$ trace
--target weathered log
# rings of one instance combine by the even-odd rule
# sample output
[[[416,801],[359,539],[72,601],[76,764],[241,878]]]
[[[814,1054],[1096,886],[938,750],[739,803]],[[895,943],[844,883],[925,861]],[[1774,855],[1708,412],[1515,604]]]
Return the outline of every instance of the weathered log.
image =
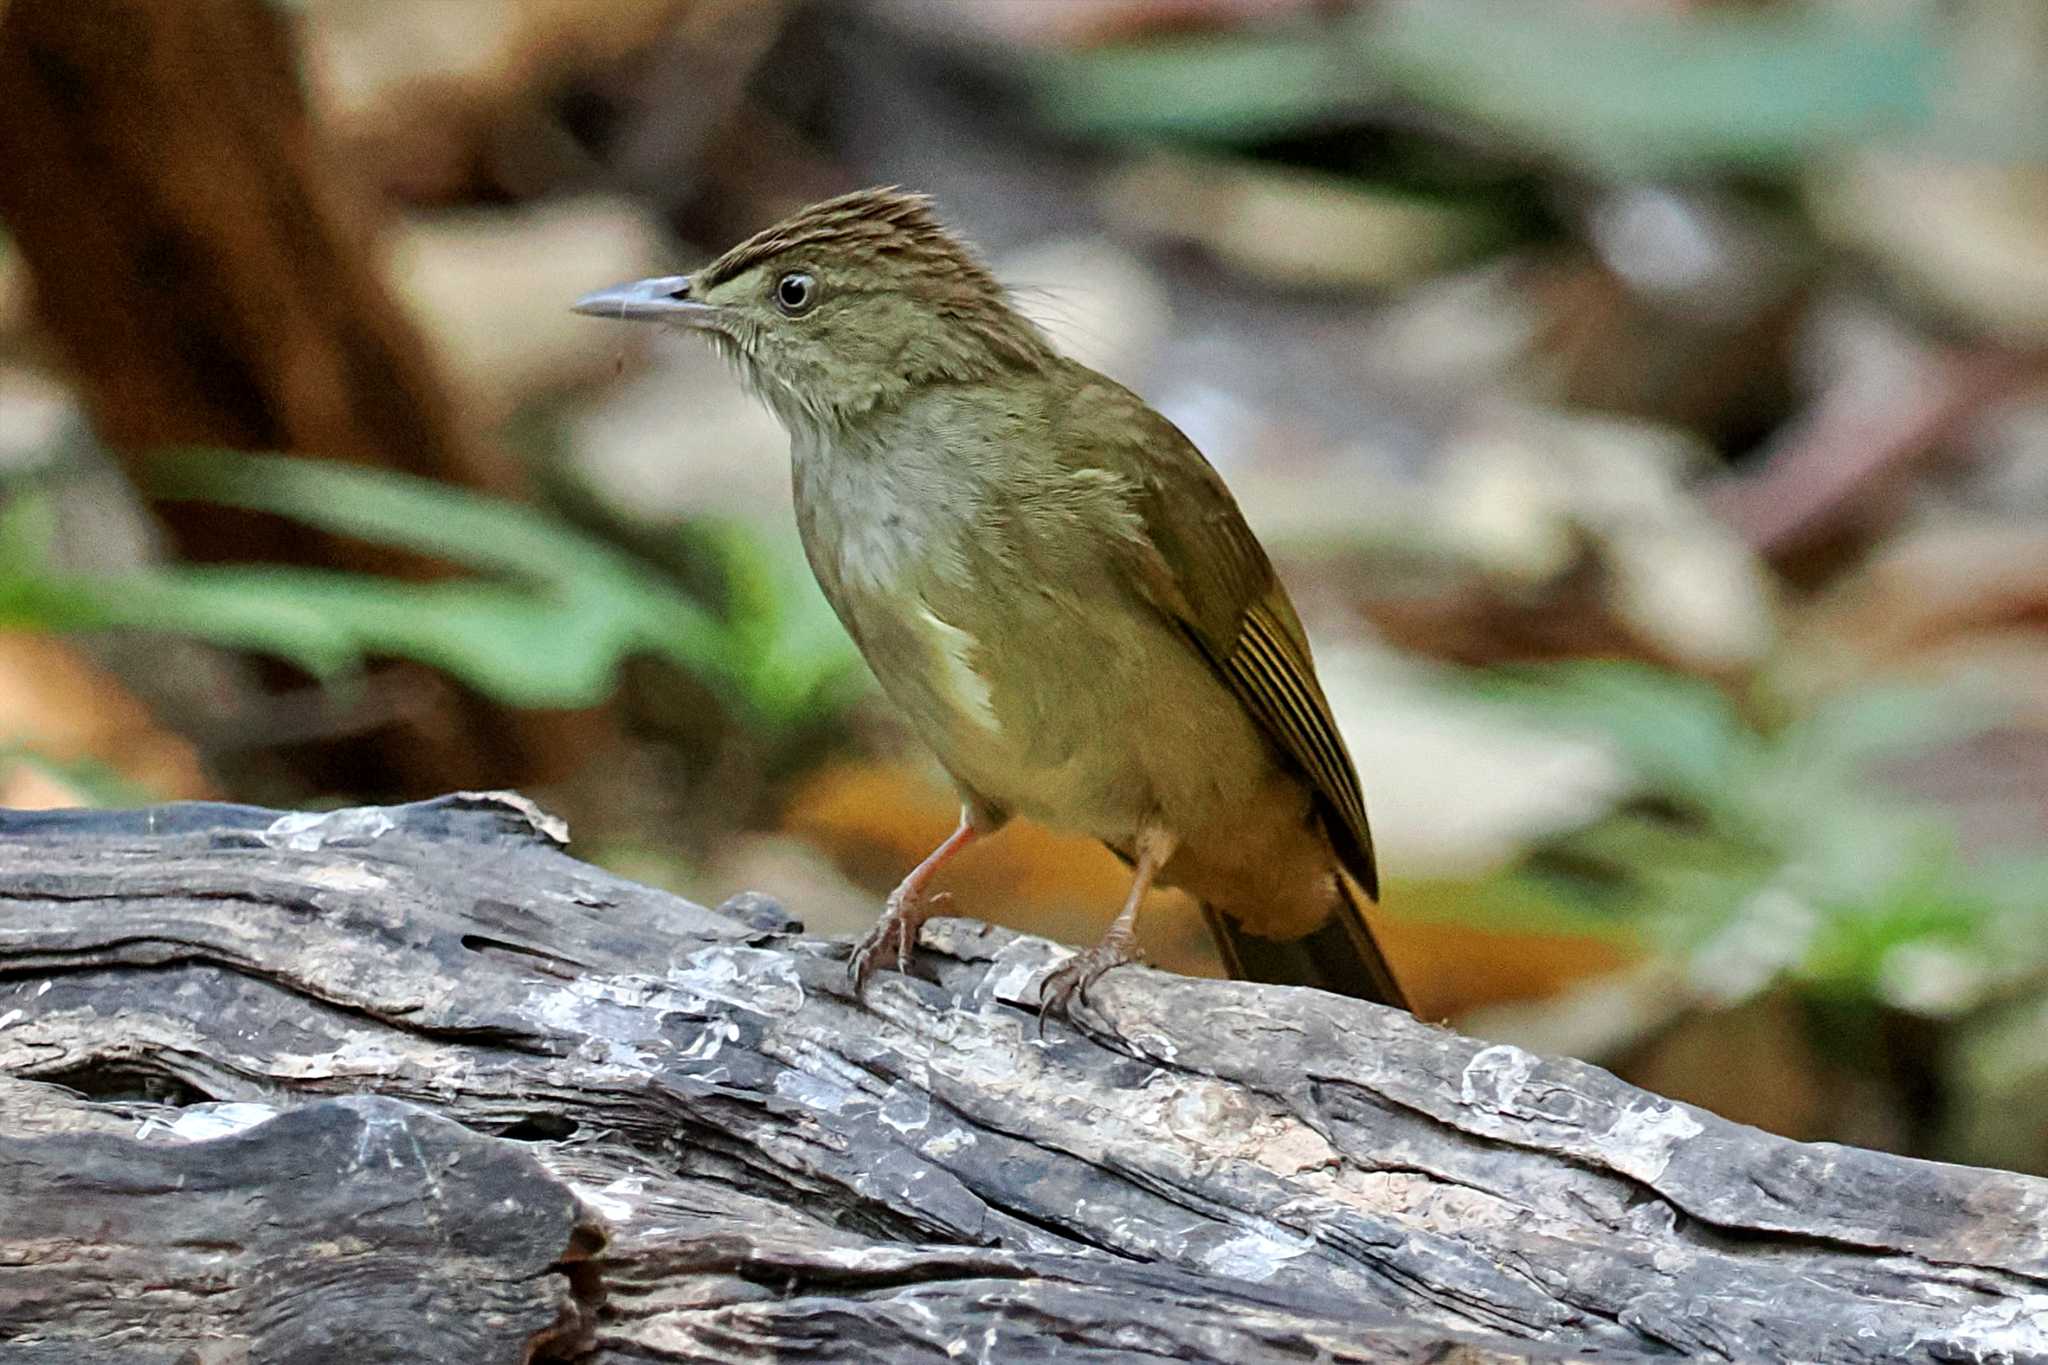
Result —
[[[0,1299],[0,1335],[7,1360],[68,1361],[118,1348],[122,1360],[261,1360],[412,1359],[418,1342],[433,1342],[437,1360],[519,1360],[532,1342],[566,1346],[587,1337],[589,1310],[570,1287],[577,1257],[601,1241],[594,1219],[518,1145],[484,1138],[416,1106],[372,1096],[344,1098],[297,1109],[242,1132],[237,1127],[270,1111],[190,1110],[163,1120],[67,1097],[51,1086],[0,1081],[0,1199],[8,1266]]]
[[[846,993],[842,945],[809,939],[777,905],[744,896],[713,912],[572,860],[552,823],[513,797],[465,797],[310,817],[223,805],[0,816],[0,1068],[15,1078],[0,1108],[0,1339],[32,1360],[78,1359],[148,1334],[150,1359],[512,1360],[564,1360],[1532,1360],[1561,1358],[2048,1361],[2048,1181],[1779,1139],[1634,1089],[1592,1067],[1465,1038],[1393,1012],[1306,991],[1121,970],[1100,982],[1077,1027],[1053,1018],[1038,1039],[1033,988],[1062,950],[965,921],[934,921],[912,976],[884,973],[860,1003]]]

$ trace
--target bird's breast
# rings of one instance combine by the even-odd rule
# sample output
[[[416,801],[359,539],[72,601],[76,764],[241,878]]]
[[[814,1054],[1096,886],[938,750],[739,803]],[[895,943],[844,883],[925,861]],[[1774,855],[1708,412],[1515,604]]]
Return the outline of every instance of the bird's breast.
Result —
[[[975,503],[922,462],[901,460],[799,460],[796,473],[797,517],[808,557],[824,593],[860,647],[882,685],[936,745],[944,746],[946,736],[990,735],[1000,730],[981,640],[971,626],[951,618],[938,603],[972,597],[982,589],[971,566],[979,517]]]
[[[797,463],[798,522],[818,581],[890,698],[958,780],[986,799],[1017,813],[1115,840],[1130,837],[1159,796],[1148,774],[1149,737],[1162,725],[1205,739],[1218,731],[1210,708],[1230,702],[1177,635],[1116,588],[1108,570],[1108,538],[1118,533],[1113,482],[1083,477],[1047,490],[990,489],[918,448],[885,461],[841,457]],[[1046,518],[1091,499],[1104,505],[1090,535],[1048,540]]]

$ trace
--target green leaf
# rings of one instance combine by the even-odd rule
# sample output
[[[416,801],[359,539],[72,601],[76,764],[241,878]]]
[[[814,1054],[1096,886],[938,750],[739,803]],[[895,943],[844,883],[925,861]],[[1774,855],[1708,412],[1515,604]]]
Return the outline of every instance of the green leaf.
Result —
[[[1044,55],[1027,62],[1022,70],[1043,118],[1065,132],[1116,139],[1171,137],[1243,143],[1296,131],[1381,96],[1384,87],[1355,43],[1356,22],[1339,22],[1151,41]]]
[[[1980,871],[1964,862],[1950,815],[1872,782],[1871,765],[1932,742],[1962,739],[1997,721],[1997,715],[1952,694],[1897,687],[1871,688],[1831,697],[1770,733],[1753,728],[1736,702],[1708,683],[1635,665],[1580,663],[1521,670],[1480,680],[1479,694],[1613,744],[1638,778],[1641,800],[1535,849],[1522,871],[1581,904],[1631,921],[1686,961],[1690,978],[1710,994],[1734,1001],[1789,980],[1810,997],[1940,1015],[1971,1006],[2016,977],[2048,969],[2048,903],[2040,865]]]
[[[337,633],[354,657],[405,657],[436,667],[511,706],[577,707],[595,704],[609,694],[621,658],[649,644],[640,622],[627,612],[598,610],[511,585],[473,579],[411,585],[360,575],[265,566],[258,568],[204,568],[184,571],[184,577],[210,594],[209,602],[226,600],[309,614]]]
[[[189,450],[159,456],[145,470],[145,491],[156,498],[200,501],[279,515],[332,532],[401,547],[475,568],[528,579],[615,589],[622,580],[631,586],[631,571],[622,557],[534,508],[478,495],[434,480],[318,460],[207,450]]]
[[[1407,922],[1452,922],[1476,925],[1509,932],[1592,938],[1631,948],[1640,944],[1639,923],[1589,909],[1582,899],[1560,893],[1543,877],[1503,876],[1488,878],[1404,881],[1400,887],[1400,917]]]
[[[17,572],[0,575],[0,626],[57,631],[126,628],[198,635],[221,645],[267,653],[295,663],[316,676],[329,678],[359,666],[362,653],[345,629],[307,605],[265,593],[246,593],[230,582],[211,581],[200,571],[176,569],[99,578]]]
[[[1997,913],[1995,905],[1970,892],[1949,858],[1923,860],[1907,872],[1874,889],[1868,897],[1824,907],[1819,934],[1793,976],[1824,997],[1882,1000],[1897,990],[1889,976],[1899,950],[1909,948],[1941,954],[1972,979],[1956,983],[1955,989],[1978,994],[1999,974],[1986,932]],[[1892,1003],[1911,1006],[1911,999],[1894,999]]]
[[[89,807],[104,808],[141,807],[158,798],[144,787],[130,781],[105,764],[93,759],[59,759],[22,744],[0,744],[0,768],[14,762],[41,772],[76,794]]]
[[[758,717],[772,729],[786,729],[840,709],[865,689],[868,676],[855,647],[833,614],[794,541],[770,540],[742,526],[715,524],[699,528],[698,539],[713,551],[724,572],[728,595],[726,618],[733,645],[734,667]]]
[[[1612,5],[1563,0],[1431,0],[1384,6],[1366,41],[1375,67],[1385,78],[1424,103],[1453,109],[1582,168],[1613,177],[1649,177],[1710,168],[1784,168],[1821,154],[1870,142],[1924,135],[1934,127],[1935,93],[1948,87],[1955,62],[1946,37],[1924,5],[1899,18],[1869,19],[1850,6],[1790,5],[1626,14]]]
[[[1704,681],[1638,664],[1598,661],[1540,666],[1485,675],[1473,683],[1480,697],[1516,706],[1540,721],[1609,740],[1648,786],[1699,807],[1729,811],[1728,799],[1742,769],[1755,761],[1758,743],[1723,692]]]
[[[640,651],[668,658],[731,693],[736,687],[729,631],[710,613],[619,552],[532,508],[479,496],[425,479],[286,457],[195,451],[164,458],[151,466],[148,488],[159,496],[198,499],[290,517],[333,532],[386,543],[496,574],[511,582],[466,580],[420,585],[271,568],[236,584],[239,590],[277,602],[309,604],[347,633],[361,653],[391,654],[432,663],[511,705],[582,706],[603,698],[623,656]]]
[[[26,486],[12,493],[0,488],[0,574],[23,572],[46,561],[54,544],[57,525],[54,499],[45,488]]]
[[[1043,119],[1067,133],[1118,139],[1181,139],[1241,145],[1309,131],[1338,117],[1358,118],[1397,94],[1489,125],[1516,143],[1605,177],[1639,178],[1731,169],[1784,173],[1825,155],[1877,143],[1941,149],[1957,158],[2037,159],[2048,145],[2036,98],[2023,75],[2003,83],[1977,72],[1967,102],[1944,97],[1958,86],[1958,27],[1930,4],[1874,16],[1851,5],[1704,6],[1683,12],[1632,12],[1580,0],[1407,0],[1376,5],[1359,16],[1186,38],[1154,39],[1034,57],[1023,68]]]
[[[0,509],[0,625],[59,630],[126,628],[183,633],[285,659],[324,679],[345,676],[376,656],[423,661],[508,705],[578,708],[599,702],[613,689],[621,662],[634,654],[662,658],[703,679],[769,729],[787,729],[843,704],[861,685],[856,656],[795,552],[775,553],[730,530],[708,538],[732,589],[732,610],[724,620],[669,585],[662,573],[542,512],[408,476],[285,457],[191,450],[152,461],[146,483],[157,496],[205,501],[292,518],[331,532],[403,547],[481,573],[424,583],[286,566],[178,566],[108,578],[56,573],[46,568],[48,507],[39,499],[18,498]]]
[[[1997,710],[1954,689],[1899,685],[1872,687],[1829,697],[1825,704],[1787,725],[1776,741],[1789,759],[1805,767],[1823,767],[1835,777],[1851,781],[1861,766],[1979,733],[1999,719]]]

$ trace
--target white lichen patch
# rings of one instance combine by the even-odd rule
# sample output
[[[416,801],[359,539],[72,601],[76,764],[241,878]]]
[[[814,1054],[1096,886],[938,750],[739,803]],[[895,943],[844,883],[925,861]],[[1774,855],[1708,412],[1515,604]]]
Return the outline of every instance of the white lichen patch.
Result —
[[[646,1190],[646,1179],[641,1176],[621,1176],[599,1189],[572,1182],[569,1187],[575,1196],[609,1222],[615,1225],[631,1221],[636,1211],[634,1200],[644,1197]]]
[[[246,1102],[198,1103],[181,1110],[175,1119],[167,1120],[159,1116],[151,1116],[144,1121],[135,1135],[139,1140],[163,1133],[181,1141],[194,1142],[208,1141],[237,1134],[277,1116],[279,1111],[266,1104]]]
[[[1040,985],[1046,974],[1073,956],[1072,951],[1043,940],[1019,937],[1005,944],[991,959],[976,992],[978,998],[1031,1008],[1036,1008]],[[953,925],[947,924],[936,933],[928,927],[925,941],[943,951],[952,951],[947,939]]]
[[[1922,1334],[1920,1342],[1937,1347],[1939,1359],[1983,1365],[2018,1365],[2048,1356],[2048,1294],[2023,1295],[2001,1304],[1972,1308],[1959,1315],[1953,1325],[1937,1332]]]
[[[275,819],[258,837],[264,844],[276,849],[298,852],[313,852],[332,845],[370,843],[397,827],[389,813],[380,807],[355,807],[326,812],[292,812]]]
[[[1460,1080],[1461,1100],[1464,1105],[1503,1114],[1515,1112],[1520,1094],[1540,1063],[1536,1056],[1512,1045],[1502,1044],[1483,1048],[1473,1056],[1462,1071]]]
[[[1038,1082],[1046,1064],[1037,1049],[1018,1046],[1020,1034],[1027,1035],[1035,1028],[1030,1019],[1007,1011],[994,1013],[961,1009],[926,1032],[906,1032],[895,1039],[904,1051],[906,1064],[927,1068],[927,1074],[978,1089],[1007,1089]]]
[[[702,1015],[702,1002],[670,991],[664,982],[646,976],[582,976],[566,982],[535,982],[520,1009],[552,1031],[582,1038],[575,1055],[598,1065],[613,1076],[648,1074],[672,1052],[663,1021],[672,1014]]]
[[[739,1039],[740,1031],[737,1026],[726,1020],[712,1020],[693,1040],[676,1054],[679,1061],[704,1062],[713,1059],[722,1051],[724,1046]]]
[[[676,991],[731,1006],[757,1015],[784,1017],[794,1015],[802,1009],[805,997],[795,963],[785,954],[733,944],[714,944],[693,952],[669,970],[665,982]]]
[[[1245,1230],[1206,1252],[1201,1258],[1205,1268],[1214,1273],[1244,1280],[1263,1282],[1270,1279],[1290,1262],[1312,1251],[1316,1244],[1312,1237],[1287,1235],[1256,1230]]]
[[[909,1135],[922,1133],[929,1127],[932,1115],[931,1095],[927,1092],[900,1085],[892,1085],[883,1100],[880,1112],[881,1120],[900,1134]]]
[[[395,1078],[413,1073],[409,1057],[386,1040],[372,1036],[351,1035],[339,1046],[326,1054],[277,1053],[267,1064],[272,1074],[281,1079],[308,1080],[355,1076]]]
[[[827,1077],[800,1070],[791,1069],[778,1072],[773,1082],[776,1093],[813,1111],[837,1115],[851,1103],[864,1097],[859,1089]]]
[[[388,879],[359,864],[351,863],[335,863],[312,870],[303,878],[309,885],[332,890],[359,892],[377,891],[390,886]]]
[[[943,1160],[976,1145],[978,1141],[977,1137],[971,1130],[956,1127],[947,1129],[925,1140],[920,1149],[923,1154],[935,1160]]]
[[[1602,1130],[1595,1104],[1558,1082],[1540,1086],[1545,1103],[1541,1108],[1529,1102],[1532,1079],[1543,1063],[1538,1057],[1512,1045],[1491,1045],[1475,1053],[1461,1073],[1460,1098],[1467,1108],[1525,1122],[1582,1125],[1587,1138],[1612,1170],[1649,1183],[1661,1178],[1680,1144],[1704,1132],[1700,1122],[1681,1106],[1647,1097],[1613,1112],[1612,1120]],[[1557,1109],[1560,1101],[1568,1101],[1572,1111],[1569,1115]]]
[[[408,1156],[425,1176],[429,1188],[438,1199],[440,1192],[439,1183],[415,1134],[402,1115],[380,1107],[361,1112],[362,1123],[355,1156],[358,1167],[368,1167],[375,1156],[381,1155],[386,1166],[394,1170],[406,1166]]]
[[[1705,1131],[1697,1119],[1678,1105],[1653,1101],[1621,1109],[1608,1130],[1591,1135],[1604,1160],[1615,1170],[1644,1182],[1654,1182],[1662,1177],[1680,1145]]]

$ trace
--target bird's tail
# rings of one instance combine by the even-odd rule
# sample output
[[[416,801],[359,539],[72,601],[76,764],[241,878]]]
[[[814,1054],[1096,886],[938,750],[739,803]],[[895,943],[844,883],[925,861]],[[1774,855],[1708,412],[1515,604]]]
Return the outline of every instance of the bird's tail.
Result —
[[[1303,985],[1407,1010],[1413,1010],[1364,918],[1363,894],[1348,875],[1338,874],[1339,907],[1318,929],[1300,938],[1283,941],[1250,934],[1230,916],[1203,902],[1201,909],[1232,977],[1277,984]]]

